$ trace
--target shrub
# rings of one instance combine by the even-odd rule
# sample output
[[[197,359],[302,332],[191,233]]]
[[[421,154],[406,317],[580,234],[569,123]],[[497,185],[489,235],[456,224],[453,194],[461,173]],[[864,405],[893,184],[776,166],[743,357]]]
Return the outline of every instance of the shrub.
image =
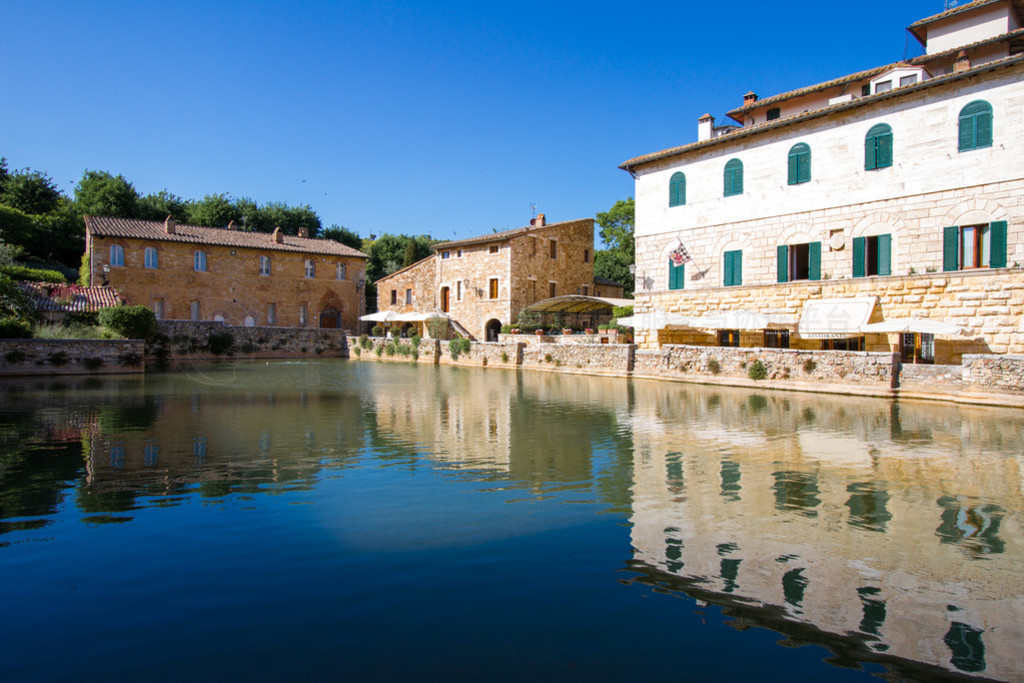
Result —
[[[543,360],[547,363],[551,363],[553,360],[553,356],[550,354],[546,354]]]
[[[428,319],[427,323],[427,329],[431,338],[436,339],[444,339],[448,337],[449,331],[449,321],[447,318],[436,317]]]
[[[374,352],[376,356],[380,357],[382,355],[383,349],[383,345],[378,345],[374,348],[373,352]]]
[[[36,281],[63,284],[66,280],[62,273],[54,270],[31,268],[27,266],[15,264],[0,266],[0,273],[8,276],[17,281]]]
[[[210,335],[207,342],[207,346],[210,352],[217,356],[222,355],[228,351],[234,344],[234,339],[231,332],[226,331]]]
[[[360,346],[356,345],[353,349],[353,353],[358,357],[361,355],[362,349]]]
[[[481,362],[482,366],[486,367],[488,365],[488,361],[487,357],[483,357]]]
[[[413,348],[418,349],[421,343],[421,338],[418,334],[414,334],[411,338],[411,343]]]
[[[372,344],[370,340],[368,335],[362,334],[359,338],[359,345],[364,349],[369,350]]]
[[[397,325],[393,325],[390,329],[391,336],[394,338],[400,338],[402,332],[401,327]]]
[[[503,324],[500,329],[500,333],[505,334],[507,334],[511,333],[512,328],[512,324]]]
[[[15,350],[7,353],[4,358],[7,363],[12,364],[18,364],[24,361],[27,357],[25,353],[19,350]]]
[[[710,358],[707,364],[708,370],[714,375],[718,375],[721,371],[721,366],[719,362],[716,358]]]
[[[415,348],[413,348],[411,352],[411,357],[414,362],[418,361],[419,357],[419,351]]]
[[[50,354],[47,359],[49,363],[55,366],[60,367],[67,364],[69,359],[66,353],[62,351],[58,351]]]
[[[509,359],[507,352],[502,351],[501,354],[501,359],[502,363],[508,363]]]
[[[376,337],[380,337],[384,336],[385,330],[383,326],[376,324],[371,329],[371,334]]]
[[[32,327],[28,322],[9,317],[0,318],[0,338],[5,338],[9,339],[18,338],[30,338],[32,335]]]
[[[91,285],[90,260],[91,258],[90,253],[87,249],[83,255],[79,271],[78,284],[87,287]]]
[[[258,346],[251,342],[245,342],[240,348],[241,353],[249,354],[253,353],[258,350]]]
[[[394,356],[396,352],[396,346],[394,341],[390,341],[385,345],[384,349],[387,355],[390,357]]]
[[[68,325],[99,326],[98,312],[71,312],[66,314],[63,318],[63,322]]]
[[[82,363],[84,367],[88,370],[93,371],[100,369],[104,366],[104,362],[102,358],[96,357],[91,357],[83,359]]]
[[[811,374],[815,371],[817,366],[816,362],[813,359],[809,358],[805,360],[802,366],[803,371],[807,374]]]
[[[155,315],[152,310],[145,306],[137,305],[135,306],[122,306],[104,309],[99,312],[98,319],[101,324],[111,329],[123,337],[129,339],[151,340],[158,332],[158,327]]]
[[[749,378],[755,381],[765,379],[767,376],[767,370],[762,361],[758,359],[749,364],[747,368],[747,373]]]
[[[634,306],[627,306],[621,307],[615,306],[613,310],[612,314],[614,318],[631,317],[634,313]]]

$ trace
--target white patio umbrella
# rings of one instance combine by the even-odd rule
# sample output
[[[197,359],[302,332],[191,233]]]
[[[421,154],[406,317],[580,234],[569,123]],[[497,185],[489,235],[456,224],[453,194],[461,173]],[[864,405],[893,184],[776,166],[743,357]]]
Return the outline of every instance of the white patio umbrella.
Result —
[[[361,321],[370,322],[387,322],[400,320],[400,314],[393,311],[380,311],[359,317]]]
[[[689,319],[679,314],[671,313],[657,310],[652,312],[636,314],[632,316],[617,319],[617,324],[626,327],[632,327],[635,329],[663,329],[670,326],[685,327],[689,326]]]
[[[701,316],[690,319],[690,324],[695,327],[718,330],[760,330],[776,327],[794,326],[797,322],[796,317],[779,314],[763,314],[755,311],[745,310],[736,310],[710,315]]]
[[[901,318],[863,325],[860,331],[872,333],[906,333],[929,334],[946,337],[953,337],[961,335],[964,331],[959,326],[942,321],[924,318],[912,317],[908,318]]]

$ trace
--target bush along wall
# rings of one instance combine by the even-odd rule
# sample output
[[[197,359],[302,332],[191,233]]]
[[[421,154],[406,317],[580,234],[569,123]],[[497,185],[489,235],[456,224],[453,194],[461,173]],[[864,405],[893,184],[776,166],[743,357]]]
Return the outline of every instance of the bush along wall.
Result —
[[[39,339],[0,339],[0,375],[59,375],[140,373],[144,371],[144,343],[140,340],[61,340]]]

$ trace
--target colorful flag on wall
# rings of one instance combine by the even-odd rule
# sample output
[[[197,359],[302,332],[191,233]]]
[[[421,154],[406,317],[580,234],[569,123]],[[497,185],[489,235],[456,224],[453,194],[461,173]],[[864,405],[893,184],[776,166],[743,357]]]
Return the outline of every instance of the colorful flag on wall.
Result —
[[[684,245],[680,242],[679,246],[670,252],[669,256],[675,266],[680,266],[686,263],[692,262],[692,258]]]

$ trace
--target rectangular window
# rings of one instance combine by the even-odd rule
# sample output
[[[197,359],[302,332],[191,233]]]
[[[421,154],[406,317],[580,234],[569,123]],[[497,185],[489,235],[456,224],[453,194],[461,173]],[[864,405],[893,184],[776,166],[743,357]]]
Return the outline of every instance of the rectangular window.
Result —
[[[442,254],[442,259],[449,259],[450,257],[450,252],[448,251],[443,251]]]
[[[910,75],[908,76],[904,76],[900,78],[899,84],[901,87],[911,85],[917,83],[918,77],[917,75]]]
[[[161,297],[153,300],[153,309],[155,317],[159,320],[164,319],[165,311],[164,301]]]
[[[585,295],[589,295],[589,286],[587,285],[582,285],[582,294]]]
[[[530,303],[536,302],[537,298],[537,283],[536,279],[529,279],[530,297]]]
[[[336,280],[346,280],[346,265],[342,263],[338,263],[336,266]]]
[[[742,250],[727,251],[723,255],[723,286],[736,286],[742,284]]]
[[[391,305],[396,305],[397,303],[397,290],[393,289],[391,290],[390,291],[390,301]]]
[[[820,280],[821,248],[821,242],[814,242],[805,244],[789,245],[779,245],[777,249],[778,283],[799,280]]]
[[[900,333],[900,349],[903,363],[934,363],[934,334]]]
[[[491,254],[495,254],[499,253],[500,249],[500,245],[491,245],[489,248],[489,253]]]
[[[267,321],[268,325],[277,325],[276,303],[267,303]]]
[[[822,340],[821,345],[821,350],[859,351],[863,351],[865,338],[862,336],[842,339]]]
[[[1006,221],[996,221],[988,224],[965,226],[952,226],[944,228],[943,243],[943,271],[949,271],[989,267],[994,268],[1006,266],[1006,257],[1007,225]]]
[[[456,300],[461,302],[462,298],[462,292],[463,284],[462,280],[456,281]]]
[[[584,249],[583,254],[583,262],[585,263],[589,263],[590,259],[590,254],[589,249]]]
[[[889,91],[892,89],[892,81],[890,80],[875,83],[875,93],[881,93]]]
[[[461,249],[460,248],[457,252],[457,256],[458,258],[462,258],[463,256],[463,250]]]
[[[259,256],[259,276],[269,276],[271,273],[271,261],[269,257],[265,256]]]
[[[556,282],[549,282],[549,298],[552,298],[556,296]]]
[[[668,282],[670,290],[679,290],[684,289],[685,281],[685,264],[675,265],[671,259],[669,259],[669,273]]]
[[[767,110],[766,120],[769,121],[775,120],[780,118],[781,114],[781,108],[771,108]]]
[[[190,317],[191,321],[200,321],[200,301],[192,301],[190,304]]]
[[[886,234],[877,236],[859,237],[853,239],[853,278],[877,275],[891,275],[891,235]]]
[[[790,338],[788,330],[770,330],[764,330],[764,339],[763,344],[764,348],[790,348]]]
[[[557,241],[553,239],[549,241],[549,256],[552,260],[557,258]]]
[[[146,247],[144,253],[144,267],[148,269],[157,269],[159,265],[158,253],[156,249],[152,247]]]
[[[739,347],[740,343],[740,339],[739,330],[718,330],[718,346],[727,347]]]
[[[413,302],[413,291],[411,288],[407,288],[405,292],[405,303],[410,306]]]
[[[498,299],[499,289],[499,282],[497,278],[489,278],[489,298],[493,300]]]
[[[866,84],[862,86],[861,91],[861,96],[865,97],[870,95],[870,84]]]
[[[307,322],[308,313],[307,304],[300,304],[299,311],[299,326],[306,326]]]
[[[305,262],[305,278],[315,278],[315,262],[311,259],[307,259]]]

